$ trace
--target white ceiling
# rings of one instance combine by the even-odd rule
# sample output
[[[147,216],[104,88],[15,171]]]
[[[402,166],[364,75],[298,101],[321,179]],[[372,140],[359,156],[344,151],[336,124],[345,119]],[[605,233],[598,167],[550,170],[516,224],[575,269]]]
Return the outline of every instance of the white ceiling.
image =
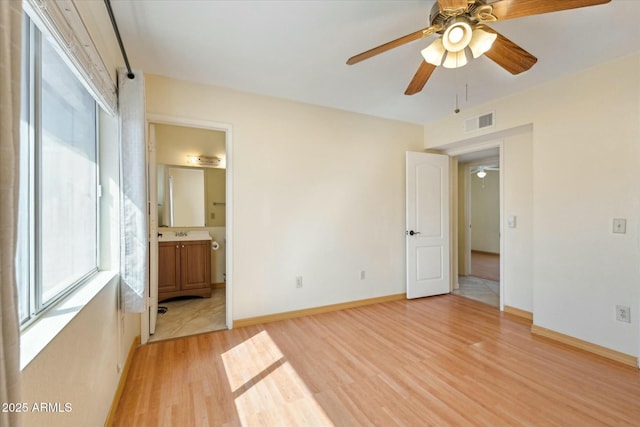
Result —
[[[430,43],[434,36],[408,44],[352,66],[345,65],[347,58],[378,45],[428,26],[428,14],[435,0],[283,0],[226,1],[218,0],[112,0],[113,9],[132,67],[156,74],[415,123],[428,123],[453,114],[457,90],[462,110],[516,93],[559,77],[640,50],[640,0],[612,0],[609,4],[497,22],[492,27],[537,57],[539,62],[530,70],[514,77],[484,56],[457,70],[437,68],[422,93],[409,97],[403,94],[422,59],[419,52]]]

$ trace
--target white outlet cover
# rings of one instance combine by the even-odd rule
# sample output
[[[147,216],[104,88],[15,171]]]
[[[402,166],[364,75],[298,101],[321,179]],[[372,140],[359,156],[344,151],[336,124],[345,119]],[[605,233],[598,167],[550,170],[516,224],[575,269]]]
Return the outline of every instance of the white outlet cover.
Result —
[[[626,219],[624,218],[614,218],[613,221],[613,233],[625,234],[626,232]]]
[[[629,306],[617,305],[616,306],[616,320],[617,320],[622,322],[631,323],[630,308]]]

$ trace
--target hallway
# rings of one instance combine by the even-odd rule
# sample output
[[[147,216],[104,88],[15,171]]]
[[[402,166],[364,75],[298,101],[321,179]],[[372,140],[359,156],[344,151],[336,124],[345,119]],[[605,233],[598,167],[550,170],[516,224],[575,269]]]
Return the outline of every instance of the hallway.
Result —
[[[500,304],[500,255],[477,251],[471,251],[471,275],[467,276],[459,276],[458,280],[459,288],[454,290],[452,293],[485,303],[497,308]]]

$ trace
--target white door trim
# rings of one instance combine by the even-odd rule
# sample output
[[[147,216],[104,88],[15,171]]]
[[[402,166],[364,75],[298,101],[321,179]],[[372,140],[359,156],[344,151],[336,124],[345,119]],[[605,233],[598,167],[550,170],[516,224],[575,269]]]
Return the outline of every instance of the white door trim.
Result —
[[[148,220],[149,236],[149,284],[150,288],[148,293],[149,299],[149,321],[148,334],[145,334],[147,340],[155,331],[157,318],[158,298],[158,237],[157,233],[158,227],[157,190],[156,148],[155,141],[155,127],[152,122],[148,127],[148,151],[148,163],[147,167],[148,173],[148,184],[149,216]]]
[[[150,124],[164,124],[207,129],[225,132],[226,170],[226,204],[225,209],[226,223],[225,227],[226,233],[225,239],[226,255],[225,274],[226,272],[226,325],[228,329],[232,329],[233,325],[232,305],[233,297],[233,214],[233,144],[232,125],[227,123],[204,120],[185,118],[186,117],[152,114],[147,114],[146,121],[147,129]],[[155,167],[156,165],[150,165],[147,167]],[[148,329],[148,321],[146,326]]]

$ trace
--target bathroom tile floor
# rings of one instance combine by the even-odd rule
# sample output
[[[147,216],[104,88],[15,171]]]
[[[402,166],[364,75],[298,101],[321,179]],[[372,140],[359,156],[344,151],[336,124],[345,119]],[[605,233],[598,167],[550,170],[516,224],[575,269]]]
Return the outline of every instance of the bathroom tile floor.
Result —
[[[499,282],[494,281],[472,276],[459,276],[459,289],[453,290],[453,294],[459,295],[485,303],[495,307],[499,307],[499,302],[500,286]]]
[[[158,313],[155,332],[150,338],[150,342],[163,340],[219,330],[226,329],[225,289],[213,289],[211,298],[186,298],[164,301],[157,304],[161,307],[167,307],[166,313],[162,314]]]

